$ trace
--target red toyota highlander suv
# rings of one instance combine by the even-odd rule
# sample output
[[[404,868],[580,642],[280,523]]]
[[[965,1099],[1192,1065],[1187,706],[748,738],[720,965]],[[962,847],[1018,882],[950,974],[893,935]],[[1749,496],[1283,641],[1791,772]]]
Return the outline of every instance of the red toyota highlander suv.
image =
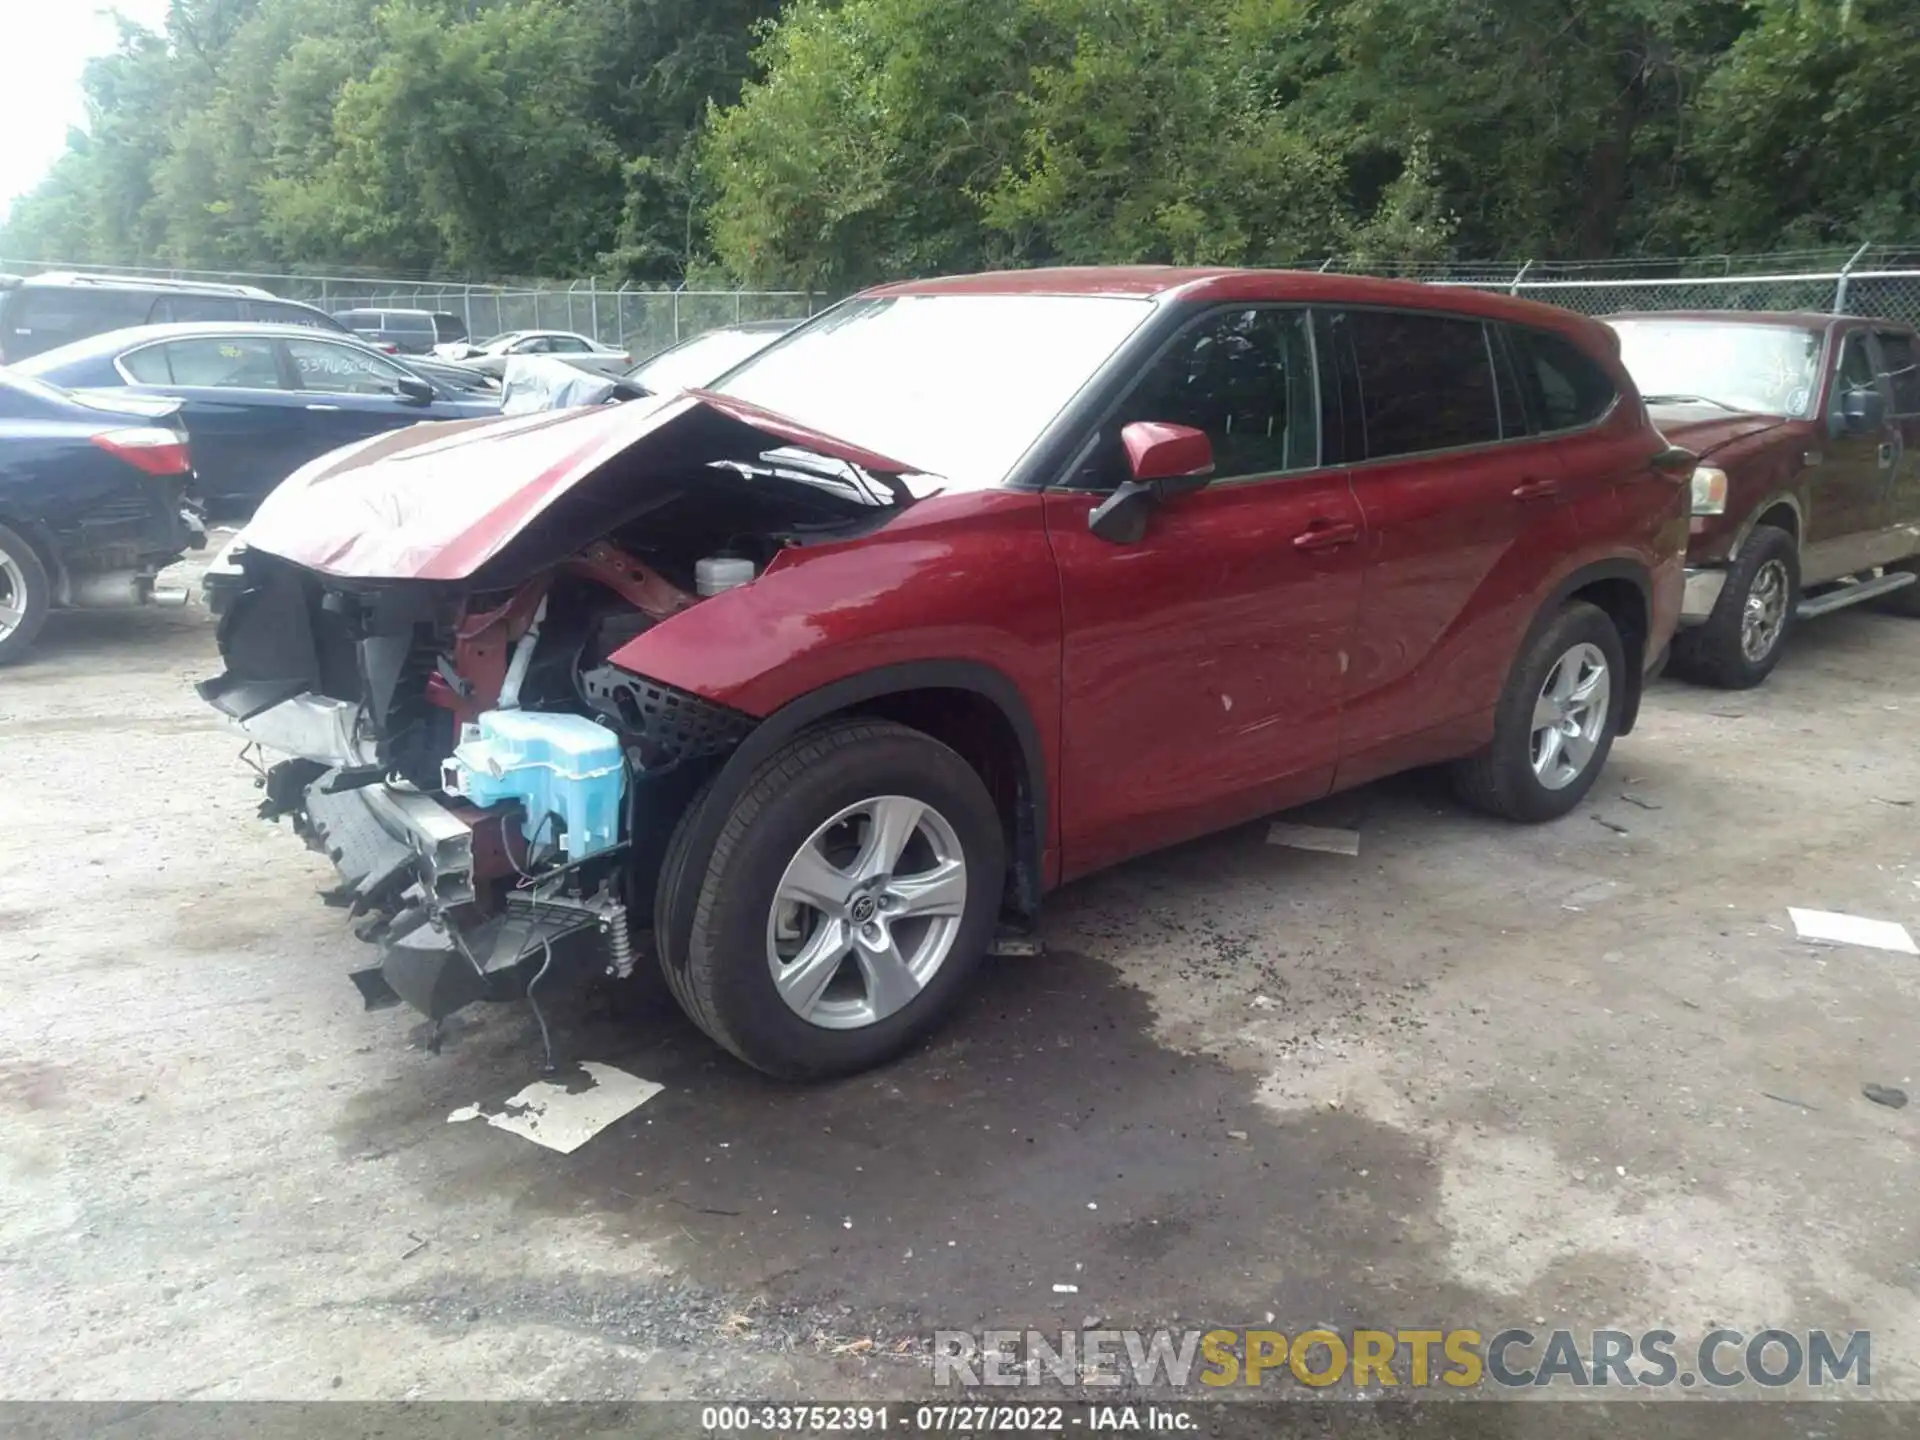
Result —
[[[1469,803],[1522,822],[1562,816],[1589,791],[1673,636],[1681,601],[1691,457],[1658,434],[1601,324],[1506,297],[1345,276],[1142,268],[1002,273],[883,286],[830,309],[703,390],[560,414],[416,427],[317,460],[271,496],[243,537],[244,585],[219,627],[225,672],[200,692],[279,763],[260,767],[266,817],[286,816],[341,872],[336,895],[382,960],[354,977],[371,1005],[403,998],[436,1018],[477,999],[536,998],[556,965],[626,977],[656,964],[690,1017],[744,1061],[783,1077],[840,1074],[878,1063],[938,1022],[989,949],[1026,949],[1044,892],[1091,870],[1412,767],[1451,761]]]

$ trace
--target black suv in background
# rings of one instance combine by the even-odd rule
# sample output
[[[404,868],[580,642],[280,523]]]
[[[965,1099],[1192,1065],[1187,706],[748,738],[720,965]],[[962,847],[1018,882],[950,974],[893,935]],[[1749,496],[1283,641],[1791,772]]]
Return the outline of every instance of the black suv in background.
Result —
[[[72,342],[117,329],[178,322],[258,322],[302,325],[335,333],[347,333],[346,327],[315,307],[279,298],[262,289],[239,285],[94,274],[50,273],[28,277],[0,276],[0,364],[11,364]]]
[[[416,309],[385,309],[358,308],[334,312],[334,319],[367,342],[392,353],[420,356],[431,353],[435,345],[466,338],[464,326],[457,316]]]

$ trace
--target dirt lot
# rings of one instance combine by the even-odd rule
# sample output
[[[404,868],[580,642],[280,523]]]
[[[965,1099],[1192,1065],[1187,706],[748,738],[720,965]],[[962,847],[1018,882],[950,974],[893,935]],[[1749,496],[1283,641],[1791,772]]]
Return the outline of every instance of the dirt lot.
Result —
[[[782,1089],[742,1071],[669,1012],[623,1015],[591,996],[556,1007],[567,1051],[664,1083],[664,1093],[568,1157],[447,1114],[516,1091],[534,1075],[534,1033],[523,1007],[482,1012],[433,1056],[404,1010],[366,1015],[345,975],[365,954],[315,897],[327,873],[288,833],[253,821],[251,782],[189,684],[211,670],[211,622],[193,610],[55,618],[33,663],[0,676],[0,1192],[0,1395],[17,1398],[854,1396],[925,1393],[913,1339],[937,1327],[1222,1324],[1662,1326],[1872,1329],[1875,1393],[1920,1396],[1920,1239],[1913,1221],[1919,1112],[1869,1105],[1860,1085],[1912,1080],[1920,959],[1865,949],[1812,948],[1789,933],[1788,905],[1850,911],[1918,926],[1920,623],[1845,613],[1808,629],[1765,691],[1734,697],[1663,683],[1590,804],[1560,824],[1527,831],[1467,817],[1425,776],[1334,799],[1299,819],[1360,829],[1358,858],[1274,848],[1255,827],[1134,864],[1056,897],[1044,959],[998,961],[965,1014],[932,1048],[880,1073],[823,1089]]]

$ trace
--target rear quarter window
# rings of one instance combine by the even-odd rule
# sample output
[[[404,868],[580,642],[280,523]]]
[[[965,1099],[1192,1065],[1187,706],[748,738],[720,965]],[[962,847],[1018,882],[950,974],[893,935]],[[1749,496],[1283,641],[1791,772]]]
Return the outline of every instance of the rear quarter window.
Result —
[[[147,324],[157,297],[151,292],[85,288],[48,287],[43,289],[24,288],[16,293],[9,311],[9,354],[16,336],[30,344],[21,353],[34,353],[112,330]]]
[[[1600,420],[1618,399],[1618,390],[1604,369],[1575,344],[1549,331],[1515,327],[1510,332],[1520,363],[1522,385],[1528,391],[1541,431],[1548,432],[1580,428]]]
[[[337,321],[318,312],[296,304],[255,301],[250,304],[251,318],[259,322],[296,325],[338,334],[342,328]]]
[[[197,295],[168,295],[161,298],[153,307],[150,318],[152,323],[167,323],[208,322],[231,323],[241,319],[241,305],[237,299],[229,297]]]

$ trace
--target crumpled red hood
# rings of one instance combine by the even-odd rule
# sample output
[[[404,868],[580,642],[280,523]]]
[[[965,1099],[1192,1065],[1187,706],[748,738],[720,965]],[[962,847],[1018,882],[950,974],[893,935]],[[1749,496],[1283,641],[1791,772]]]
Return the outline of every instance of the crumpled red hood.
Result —
[[[457,581],[470,577],[557,499],[611,462],[657,457],[662,470],[691,459],[687,443],[700,411],[717,412],[778,445],[794,445],[883,474],[910,474],[914,467],[826,435],[746,403],[705,391],[514,418],[422,424],[336,451],[309,463],[269,494],[241,535],[246,547],[342,578]]]

